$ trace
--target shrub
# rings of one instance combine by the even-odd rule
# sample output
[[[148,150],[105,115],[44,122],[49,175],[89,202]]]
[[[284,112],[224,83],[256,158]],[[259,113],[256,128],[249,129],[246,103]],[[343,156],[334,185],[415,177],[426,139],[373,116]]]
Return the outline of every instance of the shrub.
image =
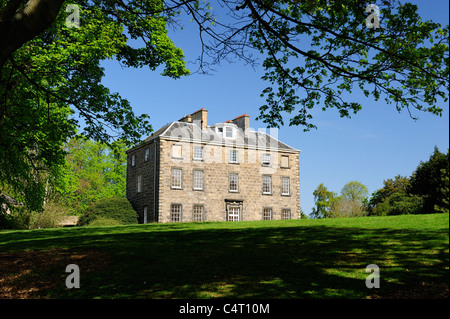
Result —
[[[3,229],[14,229],[14,220],[13,220],[11,215],[0,211],[0,230]]]
[[[49,228],[53,228],[60,227],[60,223],[67,215],[66,211],[67,209],[63,207],[56,205],[52,203],[49,203],[45,205],[43,212],[31,212],[30,215],[29,224],[28,228],[30,229]]]
[[[118,197],[111,197],[98,200],[90,205],[83,216],[82,215],[79,221],[79,225],[86,225],[90,224],[95,220],[100,218],[107,219],[111,219],[116,221],[124,225],[130,224],[134,224],[138,222],[138,216],[136,212],[132,207],[130,203],[127,199]]]
[[[31,212],[23,207],[17,206],[11,208],[10,214],[5,214],[4,219],[5,224],[3,228],[8,229],[28,229],[30,225],[31,216]]]

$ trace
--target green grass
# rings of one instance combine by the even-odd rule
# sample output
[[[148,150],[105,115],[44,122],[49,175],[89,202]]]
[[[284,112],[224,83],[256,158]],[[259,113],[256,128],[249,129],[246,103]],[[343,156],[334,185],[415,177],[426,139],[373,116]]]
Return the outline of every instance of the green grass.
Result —
[[[449,214],[411,215],[339,219],[208,223],[159,224],[101,227],[86,227],[0,232],[0,298],[16,297],[33,298],[339,298],[396,297],[448,297],[449,251]],[[79,264],[81,288],[68,290],[65,285],[65,266],[71,263]],[[368,264],[377,264],[380,269],[380,289],[368,289],[364,282],[369,274],[364,271]]]

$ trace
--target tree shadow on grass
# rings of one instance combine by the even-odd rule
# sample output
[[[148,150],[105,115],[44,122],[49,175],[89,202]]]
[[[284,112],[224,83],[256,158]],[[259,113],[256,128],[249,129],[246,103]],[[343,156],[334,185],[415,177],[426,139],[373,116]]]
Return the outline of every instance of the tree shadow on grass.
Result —
[[[40,291],[36,295],[53,298],[366,298],[413,297],[398,291],[410,289],[424,292],[417,297],[434,298],[448,297],[448,230],[430,231],[350,228],[319,226],[246,228],[230,229],[191,229],[178,225],[153,225],[144,230],[141,226],[122,228],[98,228],[98,232],[87,228],[72,229],[69,236],[62,230],[43,232],[35,238],[26,238],[25,233],[12,234],[0,247],[5,250],[66,248],[70,250],[91,249],[99,250],[108,255],[111,261],[104,264],[102,269],[87,273],[80,267],[81,289],[67,289],[63,280],[54,287]],[[380,289],[368,289],[365,284],[368,274],[364,271],[368,264],[377,264],[380,269]],[[60,264],[62,274],[66,265]],[[420,289],[425,286],[433,289]]]

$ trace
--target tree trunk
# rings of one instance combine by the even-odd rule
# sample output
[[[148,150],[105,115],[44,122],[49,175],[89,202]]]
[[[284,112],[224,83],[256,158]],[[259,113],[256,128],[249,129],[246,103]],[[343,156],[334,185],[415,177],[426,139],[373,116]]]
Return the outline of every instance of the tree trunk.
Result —
[[[7,4],[0,13],[0,73],[4,64],[11,54],[19,48],[25,43],[31,40],[49,27],[54,21],[65,0],[9,0]]]

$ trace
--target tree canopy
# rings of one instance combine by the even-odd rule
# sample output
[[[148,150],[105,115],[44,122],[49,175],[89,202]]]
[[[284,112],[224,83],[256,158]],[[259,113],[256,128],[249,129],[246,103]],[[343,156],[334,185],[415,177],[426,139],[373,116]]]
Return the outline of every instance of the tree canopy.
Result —
[[[104,143],[98,142],[83,138],[73,138],[69,142],[65,143],[64,148],[67,153],[64,177],[65,186],[55,190],[52,200],[62,206],[70,209],[72,215],[80,215],[86,212],[88,206],[100,199],[105,198],[118,197],[125,198],[126,186],[126,145],[122,142],[116,142],[113,149]]]
[[[314,218],[329,218],[352,217],[357,217],[366,215],[366,205],[368,194],[368,190],[365,185],[357,181],[351,181],[346,183],[341,190],[341,194],[339,196],[325,187],[323,183],[320,184],[313,193],[316,206],[313,209],[311,215]]]
[[[402,176],[397,174],[393,179],[388,179],[383,181],[383,187],[375,191],[372,195],[368,204],[369,210],[373,210],[377,206],[387,199],[387,198],[396,193],[401,193],[405,194],[408,192],[408,188],[410,184],[410,180],[409,177]]]
[[[151,70],[164,63],[163,76],[178,77],[189,72],[184,67],[182,51],[174,46],[167,36],[166,19],[158,14],[149,16],[145,21],[149,39],[148,45],[144,48],[133,48],[127,44],[123,23],[108,17],[108,13],[102,10],[99,2],[79,1],[83,25],[79,28],[68,28],[65,23],[67,15],[64,10],[60,10],[50,25],[9,54],[0,64],[0,193],[7,193],[33,211],[41,209],[49,182],[58,179],[64,167],[65,150],[62,145],[76,134],[81,133],[95,140],[110,143],[115,140],[125,141],[128,145],[139,143],[141,135],[152,132],[147,115],[136,116],[129,103],[117,93],[110,92],[101,82],[104,72],[100,64],[102,59],[115,58],[128,66],[138,67],[146,64]],[[41,10],[40,6],[51,7],[64,1],[0,1],[0,47],[3,55],[10,47],[7,43],[9,32],[18,33],[20,23],[26,24],[37,16],[48,16],[53,10]],[[132,25],[143,23],[137,15],[129,13],[127,36],[135,39],[145,26],[132,29]],[[15,41],[30,35],[26,34],[10,38]]]
[[[421,161],[411,177],[408,191],[412,194],[420,196],[424,198],[424,211],[427,213],[435,213],[442,212],[449,213],[449,197],[450,193],[449,188],[449,175],[450,151],[447,149],[447,154],[440,152],[436,146],[428,161],[423,162]]]
[[[313,209],[311,215],[314,218],[323,218],[330,217],[332,207],[336,199],[337,194],[333,192],[328,190],[326,186],[322,182],[316,189],[313,193],[316,205]]]
[[[436,146],[434,150],[427,161],[421,161],[410,177],[406,177],[398,175],[393,179],[388,179],[383,182],[384,186],[373,193],[368,205],[369,215],[375,215],[419,214],[434,213],[449,213],[449,162],[450,164],[449,153],[441,153]]]
[[[284,114],[289,116],[289,125],[298,125],[307,130],[316,127],[312,115],[312,109],[337,109],[341,117],[349,117],[363,107],[359,101],[343,97],[343,93],[360,90],[366,95],[393,105],[399,111],[406,109],[414,119],[416,110],[442,115],[442,110],[436,102],[440,99],[447,101],[449,84],[448,27],[431,21],[422,21],[414,4],[391,1],[374,1],[379,8],[379,27],[368,27],[367,3],[359,0],[341,1],[313,0],[216,0],[212,2],[193,0],[0,0],[0,193],[9,194],[32,209],[41,208],[49,181],[56,180],[64,159],[63,143],[76,134],[81,133],[95,140],[106,142],[119,139],[131,144],[139,142],[142,135],[152,132],[148,115],[135,115],[128,101],[100,83],[105,71],[99,66],[103,59],[115,59],[126,67],[155,69],[162,66],[162,75],[177,78],[189,74],[182,49],[176,47],[168,36],[167,29],[181,27],[185,17],[197,24],[202,49],[198,64],[200,71],[207,71],[211,65],[223,61],[239,59],[254,66],[259,65],[258,57],[262,57],[263,79],[269,85],[261,92],[266,101],[260,108],[259,118],[269,126],[277,127],[284,124]],[[69,4],[77,4],[80,11],[80,28],[65,23],[69,14],[65,11]]]

